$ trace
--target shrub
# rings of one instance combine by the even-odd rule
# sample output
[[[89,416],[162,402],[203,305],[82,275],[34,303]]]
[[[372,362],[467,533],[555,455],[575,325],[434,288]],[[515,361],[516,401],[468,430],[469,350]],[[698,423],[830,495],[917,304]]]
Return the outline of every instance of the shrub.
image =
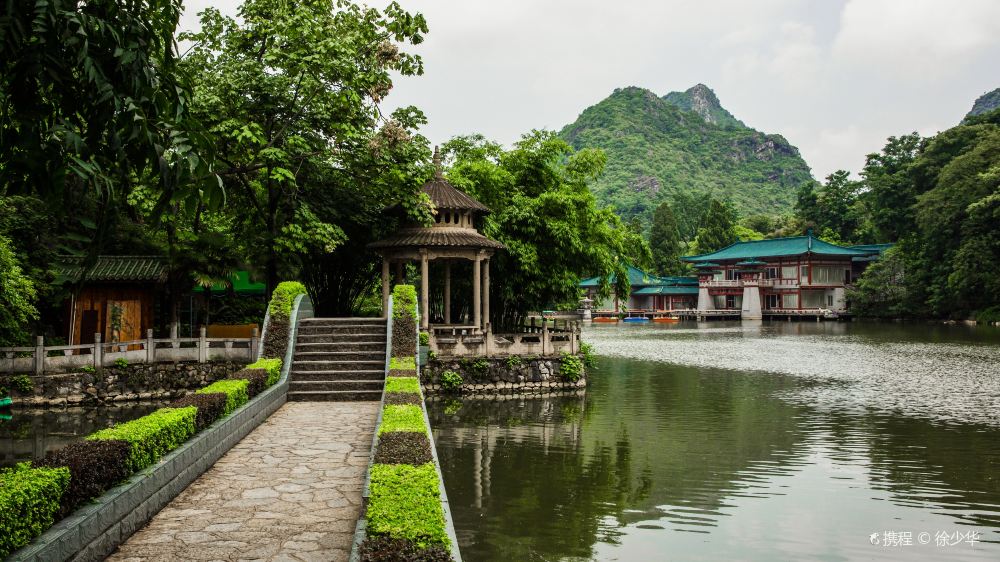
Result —
[[[390,432],[379,437],[373,461],[380,464],[400,464],[421,465],[432,461],[433,459],[429,440],[425,434],[413,432]]]
[[[128,465],[129,472],[135,472],[153,464],[164,454],[176,448],[196,432],[195,423],[197,408],[193,407],[184,408],[163,408],[143,417],[96,432],[86,437],[87,440],[125,440],[131,445]]]
[[[10,380],[11,386],[17,391],[22,394],[31,394],[33,391],[33,382],[29,376],[24,374],[11,376]]]
[[[200,431],[212,424],[216,420],[223,416],[228,398],[226,394],[220,392],[216,393],[201,394],[197,393],[189,394],[173,402],[169,407],[176,408],[181,408],[193,406],[197,408],[196,421],[195,419],[196,431]]]
[[[447,391],[457,391],[463,383],[463,378],[457,372],[450,370],[445,370],[440,377],[440,383],[443,389]]]
[[[196,391],[197,394],[223,393],[227,395],[226,405],[222,416],[226,416],[247,402],[249,398],[248,391],[249,381],[242,379],[240,380],[221,380]]]
[[[121,357],[116,359],[114,363],[115,363],[116,367],[122,368],[126,368],[129,364],[127,359],[123,357]]]
[[[246,366],[245,369],[263,369],[267,371],[267,378],[266,385],[271,386],[276,383],[277,383],[280,378],[282,365],[282,358],[262,358],[253,363]]]
[[[507,357],[506,362],[508,369],[514,369],[522,366],[523,362],[522,357],[517,355],[514,355]]]
[[[91,365],[87,365],[80,368],[81,372],[89,374],[95,374],[96,370],[94,366]]]
[[[65,467],[69,470],[70,478],[68,486],[60,499],[60,509],[56,518],[60,519],[72,513],[78,506],[91,499],[97,497],[124,480],[130,475],[128,464],[130,453],[130,444],[122,440],[113,440],[91,441],[84,440],[70,444],[60,449],[48,452],[42,460],[34,462],[34,466],[54,468]]]
[[[390,369],[395,370],[416,370],[416,365],[415,358],[411,356],[405,357],[390,357]]]
[[[489,360],[483,357],[471,362],[469,368],[475,376],[480,378],[484,376],[488,373],[489,367]]]
[[[422,399],[419,394],[405,393],[390,393],[385,395],[384,403],[387,405],[419,405],[422,403]]]
[[[226,379],[233,380],[245,380],[249,382],[247,387],[248,397],[254,397],[268,387],[267,381],[269,377],[268,372],[264,369],[251,369],[246,368],[228,375]]]
[[[563,379],[570,382],[575,382],[579,380],[583,374],[584,367],[583,360],[578,356],[567,353],[564,353],[560,361],[560,374]]]
[[[16,467],[0,471],[0,558],[4,558],[11,552],[28,543],[51,526],[60,508],[60,499],[70,482],[70,470],[64,467],[54,468],[32,468],[29,463],[20,463]]]
[[[421,432],[426,434],[426,426],[421,407],[413,405],[392,405],[384,407],[382,421],[378,431],[379,435],[390,432],[401,431]]]
[[[1000,306],[995,306],[983,310],[976,313],[975,316],[977,324],[987,324],[1000,323]]]
[[[293,281],[286,281],[278,284],[273,292],[269,307],[270,314],[272,320],[276,318],[285,322],[289,320],[295,298],[300,294],[304,294],[308,292],[302,283]]]
[[[420,332],[418,338],[419,336],[419,346],[429,346],[429,341],[430,337],[428,332]]]
[[[420,394],[420,388],[419,381],[413,377],[387,377],[385,384],[385,393],[409,393]]]
[[[414,542],[402,539],[394,539],[386,537],[368,537],[360,544],[360,556],[362,562],[448,562],[453,560],[448,551],[438,545],[425,548],[421,548]]]
[[[441,504],[437,472],[433,463],[428,463],[418,466],[399,464],[374,464],[371,469],[370,496],[367,514],[369,536],[382,536],[413,541],[420,548],[437,545],[447,548],[449,541],[445,528],[443,509]]]
[[[416,301],[416,293],[413,285],[397,285],[394,289],[394,300],[392,334],[392,357],[414,357],[417,350],[417,332],[415,311]]]
[[[593,345],[583,342],[581,342],[580,347],[580,352],[583,358],[583,362],[586,368],[594,368],[596,365],[596,358],[593,353]]]

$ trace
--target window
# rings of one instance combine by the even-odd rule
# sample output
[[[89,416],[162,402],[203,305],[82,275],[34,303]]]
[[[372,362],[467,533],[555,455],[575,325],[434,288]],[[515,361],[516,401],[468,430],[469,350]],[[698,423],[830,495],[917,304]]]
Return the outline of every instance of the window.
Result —
[[[782,297],[782,301],[783,308],[790,309],[794,309],[798,308],[798,294],[783,294]]]
[[[725,275],[727,280],[734,280],[738,279],[738,277],[735,269],[726,269],[725,271]]]
[[[804,265],[800,267],[800,283],[804,284],[809,282],[809,266]]]
[[[736,308],[736,300],[735,295],[727,295],[725,301],[725,308],[730,309]]]
[[[839,285],[843,282],[844,276],[844,270],[839,266],[813,266],[812,271],[812,280],[813,284],[824,285]]]
[[[793,264],[793,266],[782,266],[781,271],[781,277],[788,279],[794,279],[796,276],[796,268]]]
[[[774,279],[778,277],[778,267],[766,267],[765,272],[764,279]]]
[[[775,294],[767,294],[765,298],[766,302],[765,303],[766,308],[771,309],[779,308],[779,295]]]
[[[834,299],[833,295],[828,294],[827,297],[827,306],[828,308],[832,308],[834,303]]]
[[[817,309],[823,307],[823,303],[825,302],[824,295],[824,291],[820,290],[801,291],[801,307],[807,309]]]

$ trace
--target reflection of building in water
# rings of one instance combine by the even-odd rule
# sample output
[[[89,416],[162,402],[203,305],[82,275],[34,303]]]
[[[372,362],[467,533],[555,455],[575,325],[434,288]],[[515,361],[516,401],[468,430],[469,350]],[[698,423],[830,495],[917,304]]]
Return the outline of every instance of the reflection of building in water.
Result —
[[[498,407],[490,409],[486,420],[477,419],[477,425],[448,428],[448,447],[472,452],[472,465],[471,476],[475,507],[482,510],[484,498],[488,499],[491,494],[491,468],[495,454],[505,448],[509,450],[512,445],[529,445],[533,449],[540,449],[542,455],[548,455],[551,447],[561,451],[578,451],[582,442],[582,420],[585,398],[582,392],[577,395],[553,398],[516,399],[493,403]],[[439,439],[440,433],[435,430],[435,441]]]

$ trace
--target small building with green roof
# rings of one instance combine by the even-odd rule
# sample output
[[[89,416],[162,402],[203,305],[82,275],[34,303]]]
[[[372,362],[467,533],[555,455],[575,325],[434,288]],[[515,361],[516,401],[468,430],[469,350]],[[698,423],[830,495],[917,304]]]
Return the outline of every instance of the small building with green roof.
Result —
[[[610,311],[617,312],[627,308],[628,310],[665,311],[694,308],[698,294],[698,277],[662,277],[651,274],[631,265],[627,265],[627,273],[631,291],[627,302],[621,302],[614,296],[602,300],[598,299],[597,291],[601,283],[601,277],[592,277],[581,281],[579,285],[586,293],[586,297],[593,302],[592,307],[595,311]],[[616,278],[612,276],[608,279],[612,284],[616,283]]]
[[[846,288],[857,279],[869,262],[878,258],[890,245],[839,246],[816,238],[810,230],[807,235],[750,241],[739,241],[717,251],[682,258],[698,270],[698,289],[697,310],[702,311],[731,311],[745,319],[760,319],[768,315],[788,315],[806,312],[834,315],[847,313]]]

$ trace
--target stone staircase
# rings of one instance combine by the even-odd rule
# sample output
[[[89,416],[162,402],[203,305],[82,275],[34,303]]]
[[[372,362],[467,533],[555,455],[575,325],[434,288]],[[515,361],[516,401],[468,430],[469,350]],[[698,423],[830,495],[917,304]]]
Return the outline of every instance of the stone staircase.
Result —
[[[386,320],[379,318],[313,318],[302,320],[299,325],[290,377],[288,401],[380,401],[384,381],[386,352]]]

